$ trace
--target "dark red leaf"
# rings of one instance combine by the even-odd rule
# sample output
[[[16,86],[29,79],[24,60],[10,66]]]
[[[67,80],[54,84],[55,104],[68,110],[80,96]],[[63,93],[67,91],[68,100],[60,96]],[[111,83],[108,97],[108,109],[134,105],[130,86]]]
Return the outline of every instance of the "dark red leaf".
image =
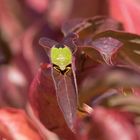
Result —
[[[131,88],[136,88],[140,87],[140,73],[134,70],[128,68],[118,67],[109,67],[111,68],[105,67],[101,67],[96,69],[94,68],[93,70],[89,71],[88,76],[85,77],[85,79],[83,79],[79,87],[79,100],[82,106],[82,103],[91,103],[91,102],[94,98],[94,97],[102,94],[108,90],[113,88],[117,89],[122,88],[122,89]]]
[[[101,56],[99,52],[96,50],[90,47],[84,46],[86,47],[78,47],[76,53],[74,54],[75,60],[75,65],[76,69],[75,67],[77,77],[79,78],[77,79],[81,78],[81,74],[87,73],[87,71],[88,71],[92,68],[94,68],[98,66],[99,64],[104,63],[104,61]]]
[[[75,115],[77,115],[78,99],[77,86],[75,82],[76,79],[75,78],[74,74],[72,70],[69,70],[69,72],[67,72],[67,74],[62,75],[62,74],[58,72],[54,69],[52,74],[54,81],[56,90],[57,98],[57,99],[59,106],[62,111],[66,121],[68,125],[73,132],[75,131],[74,128],[74,123],[77,116]]]
[[[83,51],[88,55],[91,57],[89,58],[95,59],[100,62],[103,61],[101,60],[103,59],[105,63],[109,65],[113,65],[112,58],[112,57],[122,45],[122,43],[116,39],[115,39],[111,37],[103,37],[96,39],[91,42],[87,43],[88,46],[88,43],[90,47],[91,46],[91,48],[89,47],[85,47],[83,48],[82,46]],[[101,56],[99,56],[98,57],[98,52],[100,53]],[[95,53],[94,54],[95,50],[99,51],[97,52]],[[90,50],[92,51],[88,51],[88,49]],[[102,59],[101,59],[100,57],[102,57]]]
[[[35,77],[33,81],[31,86],[30,91],[29,97],[30,103],[35,114],[45,127],[51,131],[55,132],[60,137],[69,140],[74,139],[74,136],[70,129],[68,127],[66,123],[62,113],[58,105],[57,100],[54,84],[51,74],[51,67],[48,66],[50,65],[45,66],[45,65],[46,64],[42,65]]]
[[[105,17],[98,16],[98,17],[89,18],[85,19],[77,19],[66,22],[62,28],[64,35],[66,35],[72,32],[76,33],[79,37],[78,43],[77,43],[79,47],[82,47],[82,51],[92,59],[97,61],[98,62],[103,63],[112,64],[111,58],[114,53],[118,50],[121,44],[118,40],[110,37],[111,38],[97,38],[99,39],[93,41],[92,38],[93,37],[97,34],[104,32],[102,31],[113,30],[118,30],[122,29],[119,22],[116,21],[112,19]],[[93,49],[89,48],[91,47],[95,48]]]
[[[115,57],[112,57],[112,59],[113,63],[118,64],[124,65],[124,64],[128,66],[130,65],[137,69],[140,69],[140,52],[139,54],[140,50],[140,37],[139,35],[123,32],[121,32],[109,30],[110,31],[107,31],[97,34],[93,37],[93,40],[99,39],[103,37],[105,37],[110,38],[110,37],[120,41],[122,44],[122,45],[118,50],[115,55]]]
[[[110,30],[113,29],[111,30],[119,29],[117,30],[122,29],[121,24],[118,22],[112,19],[105,17],[101,16],[97,16],[95,17],[84,19],[74,19],[66,22],[62,27],[62,31],[66,37],[67,34],[74,32],[72,33],[77,33],[79,35],[80,39],[85,39],[91,37],[96,34],[110,29]]]

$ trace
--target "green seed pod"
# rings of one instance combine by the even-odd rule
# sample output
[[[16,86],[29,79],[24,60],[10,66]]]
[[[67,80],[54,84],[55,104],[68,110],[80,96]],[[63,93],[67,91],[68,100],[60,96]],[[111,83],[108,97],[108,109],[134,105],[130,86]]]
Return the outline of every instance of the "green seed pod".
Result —
[[[72,63],[72,53],[70,49],[66,46],[60,47],[53,46],[51,49],[50,55],[51,61],[52,63],[58,66],[59,66],[60,70],[62,70],[62,71],[66,69],[66,66]]]

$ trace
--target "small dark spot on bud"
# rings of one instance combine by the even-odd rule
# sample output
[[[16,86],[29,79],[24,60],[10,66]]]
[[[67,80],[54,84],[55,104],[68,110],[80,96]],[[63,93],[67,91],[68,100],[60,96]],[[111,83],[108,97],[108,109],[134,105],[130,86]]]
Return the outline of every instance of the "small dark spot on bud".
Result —
[[[58,48],[63,48],[66,47],[62,44],[56,44],[55,47]]]

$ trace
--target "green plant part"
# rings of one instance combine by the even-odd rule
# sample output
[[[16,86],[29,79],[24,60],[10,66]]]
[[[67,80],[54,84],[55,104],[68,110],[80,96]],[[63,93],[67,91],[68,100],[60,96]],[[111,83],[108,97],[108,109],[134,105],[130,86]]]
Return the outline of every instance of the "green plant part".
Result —
[[[61,71],[64,71],[68,65],[70,65],[72,62],[72,53],[70,49],[66,46],[62,45],[63,46],[57,47],[55,44],[51,49],[50,56],[52,64],[57,65]]]

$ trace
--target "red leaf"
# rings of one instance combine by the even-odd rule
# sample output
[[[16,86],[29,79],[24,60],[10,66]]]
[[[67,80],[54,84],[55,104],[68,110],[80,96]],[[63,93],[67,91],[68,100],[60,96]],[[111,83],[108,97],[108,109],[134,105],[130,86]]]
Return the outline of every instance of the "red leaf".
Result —
[[[74,136],[73,134],[67,126],[62,113],[58,105],[55,90],[53,80],[51,74],[51,68],[48,66],[42,65],[42,66],[35,77],[31,86],[29,97],[30,103],[35,114],[48,130],[52,131],[62,138],[64,138],[68,140],[72,139],[74,140]]]
[[[125,30],[133,33],[137,33],[140,34],[140,30],[139,26],[140,20],[139,16],[140,10],[140,5],[139,1],[135,0],[136,1],[132,0],[109,0],[110,4],[110,13],[112,17],[120,21],[124,24]]]
[[[80,39],[85,39],[90,38],[96,34],[100,33],[104,31],[111,30],[122,30],[122,25],[118,22],[110,18],[107,18],[103,16],[96,16],[94,17],[82,19],[76,19],[70,20],[64,23],[62,27],[62,31],[65,36],[72,32],[78,34]]]
[[[115,55],[111,57],[113,58],[112,59],[113,63],[118,63],[120,66],[120,64],[127,65],[127,66],[130,65],[134,68],[137,69],[139,69],[140,61],[139,62],[140,57],[139,52],[140,48],[139,46],[140,44],[139,39],[140,41],[140,37],[139,35],[125,32],[119,31],[118,31],[109,30],[98,34],[95,36],[94,35],[93,42],[96,39],[101,39],[99,38],[105,37],[106,39],[111,37],[112,38],[116,40],[115,42],[118,44],[114,45],[117,47],[115,48],[119,48]],[[108,48],[113,47],[111,44],[113,44],[113,42],[108,40],[109,42],[107,43],[111,45],[111,46]],[[100,43],[102,42],[98,43],[101,45]]]
[[[126,113],[123,113],[116,110],[110,109],[105,109],[100,107],[96,107],[93,111],[90,117],[81,122],[78,123],[77,128],[78,138],[84,140],[96,139],[97,140],[138,140],[138,134],[136,129],[134,125],[133,124],[132,117]],[[84,138],[84,139],[81,138],[85,137]]]
[[[101,66],[93,69],[89,69],[92,71],[89,71],[87,76],[84,78],[79,86],[79,101],[81,105],[84,103],[91,104],[91,102],[95,99],[93,98],[103,94],[110,89],[127,89],[136,88],[140,87],[140,73],[134,70],[128,68],[118,67],[106,67]]]
[[[43,140],[43,139],[33,124],[31,120],[29,120],[24,111],[17,109],[10,108],[0,109],[0,135],[8,140]]]
[[[77,115],[77,110],[78,102],[77,93],[78,95],[77,90],[77,88],[74,81],[75,77],[74,76],[74,72],[72,70],[68,70],[70,71],[66,73],[68,74],[61,74],[54,69],[53,72],[53,77],[55,85],[57,96],[57,100],[59,107],[60,107],[68,126],[69,126],[69,127],[73,132],[75,131],[74,127],[74,123]]]

